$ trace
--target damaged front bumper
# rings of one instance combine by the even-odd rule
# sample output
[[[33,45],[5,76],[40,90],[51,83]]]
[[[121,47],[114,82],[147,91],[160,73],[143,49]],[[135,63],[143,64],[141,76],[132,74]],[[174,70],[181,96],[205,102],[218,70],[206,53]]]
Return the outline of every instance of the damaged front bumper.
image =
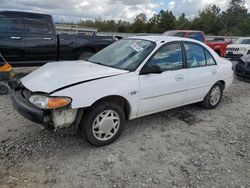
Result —
[[[11,93],[11,100],[13,105],[17,112],[26,118],[33,122],[41,124],[47,123],[46,120],[49,116],[48,112],[43,111],[45,110],[40,109],[33,105],[29,103],[27,99],[23,96],[22,91],[21,89],[17,90],[12,90]]]
[[[80,121],[75,121],[79,119],[80,118],[76,116],[82,116],[82,114],[81,110],[75,109],[66,108],[51,110],[44,110],[39,108],[35,106],[29,102],[27,97],[25,94],[25,89],[20,88],[18,89],[12,89],[11,94],[11,100],[14,107],[18,113],[19,113],[26,118],[33,122],[44,125],[44,127],[52,128],[55,130],[62,128],[66,128],[71,126],[72,124],[79,125]]]

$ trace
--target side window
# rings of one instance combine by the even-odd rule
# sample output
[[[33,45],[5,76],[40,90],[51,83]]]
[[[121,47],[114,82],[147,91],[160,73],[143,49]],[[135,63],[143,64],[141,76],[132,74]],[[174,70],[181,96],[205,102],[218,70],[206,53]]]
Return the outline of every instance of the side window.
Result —
[[[26,19],[25,22],[25,29],[26,33],[39,34],[45,34],[43,35],[49,34],[53,34],[53,27],[52,23],[44,19]]]
[[[205,42],[204,41],[202,33],[198,32],[192,32],[194,33],[189,33],[188,36],[188,38],[191,38],[197,40],[201,42]]]
[[[24,32],[24,25],[21,19],[15,18],[0,18],[0,33],[20,33]]]
[[[214,59],[210,53],[206,50],[205,51],[206,57],[206,61],[208,66],[211,65],[216,65],[216,63]]]
[[[185,48],[187,59],[187,64],[188,68],[190,68],[206,66],[206,59],[203,47],[197,44],[193,43],[185,43]]]
[[[161,67],[162,71],[173,70],[175,70],[183,68],[183,55],[181,45],[180,43],[171,43],[173,44],[168,44],[158,50],[158,52],[150,59],[149,64],[153,65],[157,65]]]

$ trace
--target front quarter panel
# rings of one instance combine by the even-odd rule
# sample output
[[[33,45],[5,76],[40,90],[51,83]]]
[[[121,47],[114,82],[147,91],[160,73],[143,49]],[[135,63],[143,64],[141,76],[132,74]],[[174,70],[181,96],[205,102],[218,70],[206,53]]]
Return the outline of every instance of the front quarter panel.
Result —
[[[139,83],[138,78],[138,73],[133,72],[123,74],[95,80],[79,84],[59,91],[52,94],[51,96],[66,96],[72,98],[72,103],[71,105],[73,109],[90,107],[92,105],[97,101],[105,97],[112,96],[120,96],[126,99],[130,106],[130,112],[129,119],[135,118],[137,114],[138,110]]]

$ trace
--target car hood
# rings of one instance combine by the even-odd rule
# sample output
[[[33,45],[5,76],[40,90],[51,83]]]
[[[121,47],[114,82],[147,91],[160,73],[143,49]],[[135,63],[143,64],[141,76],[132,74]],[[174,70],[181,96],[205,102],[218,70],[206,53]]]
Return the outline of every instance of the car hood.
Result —
[[[231,44],[226,47],[228,48],[235,48],[246,47],[246,48],[250,47],[250,45],[248,44]]]
[[[69,85],[93,80],[107,77],[122,74],[129,71],[112,68],[105,66],[100,65],[91,63],[86,61],[69,61],[67,62],[62,62],[48,63],[40,68],[34,71],[28,75],[21,79],[22,84],[28,89],[33,92],[41,92],[50,93],[54,91]]]

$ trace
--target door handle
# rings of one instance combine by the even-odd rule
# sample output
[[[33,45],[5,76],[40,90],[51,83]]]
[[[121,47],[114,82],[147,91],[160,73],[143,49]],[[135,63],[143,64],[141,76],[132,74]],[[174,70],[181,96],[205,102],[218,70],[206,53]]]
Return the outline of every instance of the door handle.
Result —
[[[182,75],[176,75],[175,78],[176,81],[183,81],[184,80],[184,76]]]
[[[50,37],[47,37],[43,38],[43,40],[52,40],[54,39]]]
[[[215,69],[214,69],[210,72],[213,74],[217,74],[217,70]]]
[[[21,40],[23,38],[15,36],[14,36],[9,37],[13,40]]]

